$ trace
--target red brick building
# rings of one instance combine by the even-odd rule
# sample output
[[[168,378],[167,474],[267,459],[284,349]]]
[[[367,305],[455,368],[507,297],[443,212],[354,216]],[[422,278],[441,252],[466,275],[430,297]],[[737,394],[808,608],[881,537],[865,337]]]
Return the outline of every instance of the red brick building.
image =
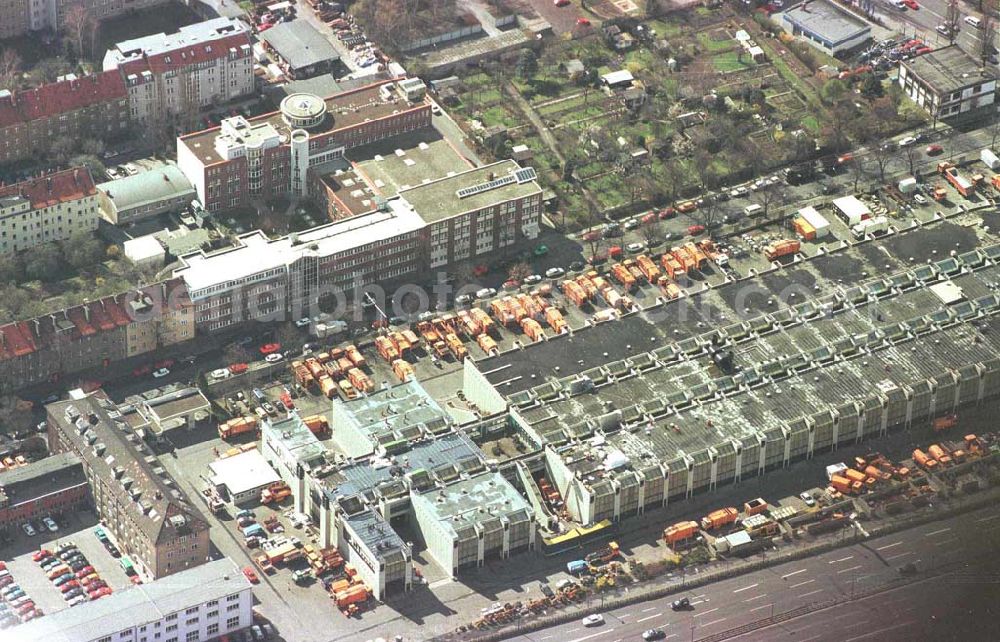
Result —
[[[0,473],[0,532],[8,531],[28,521],[59,514],[69,510],[73,510],[88,502],[89,488],[80,458],[71,452],[51,456],[36,462]]]
[[[398,81],[387,80],[344,92],[325,99],[309,94],[293,94],[283,100],[279,111],[251,119],[236,117],[224,120],[220,127],[177,138],[178,165],[195,187],[199,197],[207,210],[218,211],[247,205],[253,197],[290,193],[305,197],[308,193],[308,171],[310,167],[341,158],[347,150],[431,126],[431,107],[421,92],[401,88]]]
[[[79,77],[71,75],[58,82],[46,84],[33,89],[17,91],[0,89],[0,165],[28,158],[36,158],[47,150],[54,141],[63,138],[75,140],[90,138],[102,140],[114,139],[123,135],[130,124],[128,97],[125,84],[120,73],[116,70]]]

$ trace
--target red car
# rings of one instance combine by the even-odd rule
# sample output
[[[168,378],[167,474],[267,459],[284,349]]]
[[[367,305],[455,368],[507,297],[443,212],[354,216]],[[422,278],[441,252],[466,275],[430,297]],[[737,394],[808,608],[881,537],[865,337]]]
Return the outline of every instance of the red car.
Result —
[[[658,217],[662,220],[671,218],[676,215],[676,210],[672,207],[668,207],[659,211]]]
[[[590,20],[582,17],[577,19],[576,24],[580,26],[590,26],[591,24]]]
[[[105,586],[96,590],[90,591],[88,594],[92,601],[100,598],[104,596],[111,595],[112,591],[109,587]]]
[[[926,154],[929,156],[933,156],[942,153],[943,149],[942,145],[936,144],[931,144],[926,149]]]
[[[902,0],[907,7],[912,10],[919,10],[920,6],[915,0]]]
[[[261,354],[266,355],[278,352],[281,348],[281,345],[278,343],[269,343],[261,346],[260,349]]]
[[[473,275],[477,277],[482,277],[489,273],[489,267],[481,264],[474,267],[473,271]]]
[[[641,224],[648,224],[653,222],[657,220],[657,215],[655,212],[651,212],[641,217]]]
[[[41,616],[45,613],[41,609],[35,608],[31,612],[27,613],[22,616],[22,623],[29,621]]]
[[[570,4],[570,0],[553,0],[553,4],[557,7],[561,7],[566,6]]]
[[[231,373],[236,375],[244,373],[248,370],[248,365],[245,363],[238,363],[229,365],[229,369]]]
[[[35,606],[34,602],[29,600],[17,608],[17,614],[20,616],[26,616],[29,612],[34,611]]]
[[[243,573],[248,580],[252,583],[255,584],[259,583],[259,579],[255,572],[251,567],[248,566],[243,568]]]
[[[72,589],[80,586],[80,582],[76,580],[72,580],[67,582],[60,587],[59,586],[61,593],[66,593]]]
[[[95,572],[95,570],[91,565],[86,566],[76,573],[76,578],[81,579]]]
[[[704,233],[705,229],[706,229],[704,225],[696,224],[697,225],[692,225],[687,228],[687,234],[693,236]]]
[[[153,369],[150,364],[146,364],[135,368],[132,372],[133,376],[137,377],[141,377],[147,375],[151,373]]]
[[[514,279],[509,279],[502,284],[502,288],[506,290],[513,290],[519,287],[519,282]]]
[[[130,578],[131,583],[136,584],[134,585],[139,585],[143,584],[142,579],[137,575],[132,575]]]
[[[32,557],[33,561],[39,562],[48,557],[51,557],[52,553],[45,549],[41,549],[33,554]]]
[[[612,259],[618,259],[622,257],[623,252],[620,246],[615,245],[609,248],[609,257]]]
[[[172,367],[176,362],[172,359],[169,358],[161,361],[157,361],[154,365],[154,369],[168,368]]]
[[[597,241],[601,239],[601,232],[596,230],[591,231],[587,232],[581,236],[581,240],[589,242]]]
[[[842,165],[854,160],[853,153],[845,153],[837,158],[837,163]]]

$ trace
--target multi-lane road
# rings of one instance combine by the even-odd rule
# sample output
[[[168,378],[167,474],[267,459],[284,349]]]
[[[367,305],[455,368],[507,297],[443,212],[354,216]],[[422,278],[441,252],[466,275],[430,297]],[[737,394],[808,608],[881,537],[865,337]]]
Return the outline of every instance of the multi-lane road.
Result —
[[[940,48],[948,45],[948,38],[935,30],[938,26],[946,23],[948,0],[917,0],[920,8],[916,10],[909,9],[902,11],[890,6],[887,2],[879,4],[877,13],[898,25],[901,31],[907,35],[916,35],[935,48]],[[959,24],[960,28],[956,43],[973,56],[978,56],[983,31],[963,21],[966,16],[982,17],[982,13],[978,11],[975,3],[959,2],[959,8],[962,18]]]
[[[701,587],[686,594],[694,608],[687,611],[672,612],[671,602],[684,593],[604,612],[605,623],[597,627],[584,627],[580,620],[519,636],[517,640],[537,642],[615,642],[640,639],[642,632],[655,627],[666,632],[666,640],[681,641],[706,638],[804,606],[839,600],[849,601],[843,605],[818,611],[743,635],[746,640],[790,639],[799,641],[829,638],[860,640],[889,626],[899,632],[923,630],[929,615],[957,613],[960,600],[969,599],[964,590],[952,588],[930,601],[936,608],[925,608],[926,595],[942,586],[976,587],[996,591],[996,569],[977,561],[967,568],[962,562],[1000,548],[1000,512],[984,509],[883,537],[861,542],[823,554]],[[912,562],[918,568],[918,584],[862,598],[866,593],[899,578],[901,565]],[[944,564],[957,565],[944,576],[934,579],[928,573]]]

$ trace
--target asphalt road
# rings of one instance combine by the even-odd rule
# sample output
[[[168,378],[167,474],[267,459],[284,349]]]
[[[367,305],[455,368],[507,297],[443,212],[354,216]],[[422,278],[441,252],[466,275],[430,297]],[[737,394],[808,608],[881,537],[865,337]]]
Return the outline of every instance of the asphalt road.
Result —
[[[877,13],[900,26],[901,30],[908,35],[916,35],[935,48],[940,48],[948,45],[948,39],[936,31],[936,27],[946,22],[948,0],[917,0],[920,8],[916,10],[901,11],[884,4],[877,8]],[[960,22],[959,34],[956,42],[966,52],[976,56],[980,50],[981,30],[967,24],[964,20]],[[959,2],[959,7],[963,20],[967,15],[982,18],[982,13],[977,10],[977,3]]]
[[[604,612],[605,624],[587,629],[579,620],[514,638],[523,641],[583,642],[587,640],[614,642],[640,639],[642,632],[653,627],[664,630],[667,640],[698,640],[810,604],[848,598],[898,578],[900,566],[912,561],[920,570],[960,562],[971,554],[1000,549],[1000,514],[994,509],[983,509],[946,521],[941,521],[834,550],[828,553],[700,587],[686,594],[694,607],[687,611],[673,612],[669,604],[683,593]],[[786,621],[780,628],[793,633],[786,635],[775,626],[746,635],[746,639],[773,640],[782,637],[800,642],[828,636],[845,642],[845,635],[865,635],[872,631],[897,624],[919,628],[928,611],[917,608],[907,610],[906,619],[894,623],[878,617],[878,611],[885,608],[886,593],[860,599],[840,607]],[[949,581],[976,582],[969,577],[985,567],[980,565],[951,574]],[[923,581],[902,595],[925,593],[927,585],[943,585],[944,580]],[[850,614],[859,617],[864,612],[865,628],[853,628]],[[934,613],[949,614],[954,607],[942,600]],[[827,616],[831,610],[848,614],[839,618]],[[894,605],[892,613],[903,612]],[[921,635],[918,639],[936,639]]]

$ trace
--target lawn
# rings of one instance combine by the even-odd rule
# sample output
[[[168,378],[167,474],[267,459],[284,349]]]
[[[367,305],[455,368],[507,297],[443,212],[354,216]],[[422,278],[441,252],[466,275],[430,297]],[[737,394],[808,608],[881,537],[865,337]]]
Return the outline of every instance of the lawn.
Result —
[[[730,49],[737,45],[736,41],[728,36],[722,29],[713,29],[712,30],[702,31],[696,34],[697,39],[701,46],[708,51],[722,51]],[[723,39],[715,39],[713,36],[723,35],[727,36]]]
[[[740,60],[738,52],[734,51],[729,51],[714,55],[711,59],[714,66],[719,72],[734,72],[749,69],[755,66],[750,57],[746,55]]]

